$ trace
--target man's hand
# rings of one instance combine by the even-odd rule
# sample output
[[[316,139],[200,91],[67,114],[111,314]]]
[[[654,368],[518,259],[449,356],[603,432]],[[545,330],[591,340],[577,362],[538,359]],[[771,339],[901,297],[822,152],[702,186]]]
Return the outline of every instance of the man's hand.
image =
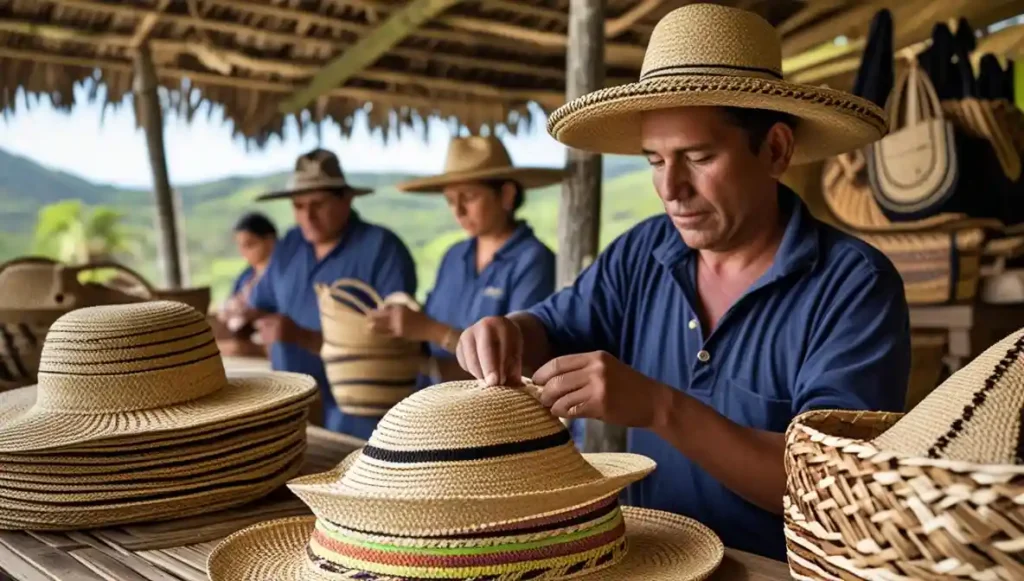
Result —
[[[663,415],[671,408],[674,395],[672,389],[647,377],[605,352],[599,351],[555,358],[540,368],[533,376],[533,382],[541,386],[540,399],[556,415],[567,418],[586,417],[617,425],[631,427],[652,428],[663,421]]]
[[[456,356],[461,367],[477,379],[483,379],[487,385],[500,385],[517,386],[521,384],[522,370],[523,336],[518,326],[506,317],[485,317],[464,331],[460,337],[456,351]]]
[[[402,338],[413,341],[437,341],[438,324],[424,313],[411,309],[405,305],[391,304],[382,307],[369,313],[371,327],[374,331],[390,337]]]

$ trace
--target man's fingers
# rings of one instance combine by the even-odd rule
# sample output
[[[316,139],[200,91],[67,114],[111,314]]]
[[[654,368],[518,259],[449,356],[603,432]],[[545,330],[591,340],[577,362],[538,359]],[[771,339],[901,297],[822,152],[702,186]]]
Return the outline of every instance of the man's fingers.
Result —
[[[500,356],[500,343],[501,339],[493,328],[484,327],[476,333],[475,347],[481,370],[481,374],[479,377],[483,379],[487,385],[499,385],[499,373],[498,359]]]
[[[540,367],[534,374],[532,378],[533,382],[539,385],[544,385],[556,376],[571,372],[583,368],[589,363],[591,354],[574,354],[555,358]]]
[[[460,342],[460,346],[463,356],[463,368],[475,378],[480,379],[484,377],[477,353],[475,337],[471,336]]]
[[[592,417],[588,411],[590,396],[589,390],[585,389],[578,389],[567,394],[556,401],[550,408],[551,412],[558,417],[567,418]]]
[[[540,392],[540,400],[543,405],[550,407],[564,397],[574,392],[585,388],[589,382],[590,378],[589,374],[584,370],[577,370],[558,375],[542,385]]]
[[[521,344],[517,344],[513,341],[507,341],[504,347],[505,353],[503,361],[504,376],[503,385],[512,386],[520,386],[522,383],[522,348]]]

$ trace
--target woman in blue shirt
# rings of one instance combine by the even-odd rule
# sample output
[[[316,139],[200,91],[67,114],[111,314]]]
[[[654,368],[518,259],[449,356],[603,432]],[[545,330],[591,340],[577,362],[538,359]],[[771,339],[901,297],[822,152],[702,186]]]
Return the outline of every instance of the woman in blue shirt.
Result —
[[[234,281],[230,295],[220,312],[219,319],[233,332],[240,330],[235,328],[234,319],[243,312],[250,292],[268,265],[278,238],[277,230],[272,221],[262,213],[252,212],[241,217],[233,227],[235,241],[239,252],[246,261],[247,266]]]
[[[557,183],[566,176],[563,170],[514,167],[504,146],[495,136],[454,138],[448,148],[445,171],[440,175],[403,182],[397,186],[404,192],[442,193],[456,219],[470,238],[452,246],[443,257],[435,282],[421,313],[404,306],[390,306],[373,313],[373,327],[381,333],[429,343],[430,373],[420,378],[420,388],[438,382],[470,377],[459,367],[454,355],[455,345],[462,330],[486,316],[501,315],[528,308],[555,292],[555,256],[535,235],[526,223],[515,218],[515,212],[524,202],[524,190]]]

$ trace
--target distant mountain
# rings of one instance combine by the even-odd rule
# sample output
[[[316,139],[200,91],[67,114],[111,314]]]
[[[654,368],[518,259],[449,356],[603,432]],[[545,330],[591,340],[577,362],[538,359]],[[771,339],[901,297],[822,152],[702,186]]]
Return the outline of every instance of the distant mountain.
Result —
[[[157,278],[154,202],[150,191],[97,184],[66,173],[46,168],[28,159],[0,150],[0,261],[29,252],[39,209],[47,204],[70,198],[81,199],[85,204],[111,206],[125,213],[128,226],[138,233],[140,251],[132,260],[133,266],[146,276]],[[181,204],[180,226],[185,234],[187,262],[192,284],[212,284],[220,293],[241,268],[229,228],[245,212],[257,209],[269,215],[282,231],[293,224],[290,206],[283,201],[256,203],[255,198],[261,194],[284,186],[288,178],[288,171],[259,176],[235,176],[176,188]],[[462,236],[443,201],[437,196],[408,195],[398,192],[392,185],[414,175],[382,173],[347,172],[348,179],[354,184],[375,189],[375,194],[357,199],[355,207],[367,220],[386,225],[402,237],[416,255],[421,279],[425,285],[432,282],[437,260],[450,243]],[[558,207],[558,185],[529,193],[524,213],[544,240],[553,246]],[[643,158],[624,156],[604,156],[605,200],[612,196],[612,183],[630,184],[629,189],[650,188],[650,181],[645,171],[639,180],[630,175],[648,166]],[[612,218],[620,223],[609,230],[618,232],[637,218],[632,210],[620,208]],[[630,196],[612,204],[616,207],[632,204]],[[605,201],[606,212],[612,211]]]

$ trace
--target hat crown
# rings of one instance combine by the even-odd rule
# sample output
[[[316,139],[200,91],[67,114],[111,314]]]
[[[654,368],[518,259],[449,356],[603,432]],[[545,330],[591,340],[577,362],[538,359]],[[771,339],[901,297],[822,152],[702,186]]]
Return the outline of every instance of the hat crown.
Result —
[[[496,136],[470,136],[451,139],[448,148],[445,165],[445,173],[467,172],[486,169],[511,167],[512,163],[509,154],[501,141]]]
[[[211,394],[227,384],[226,375],[212,331],[204,316],[188,305],[173,301],[152,301],[140,303],[80,308],[65,314],[56,320],[46,335],[40,357],[36,406],[55,411],[96,414],[153,409],[180,404]]]
[[[301,155],[297,158],[294,170],[289,182],[291,188],[307,187],[316,184],[332,184],[335,188],[338,182],[344,183],[344,175],[338,158],[333,152],[323,149],[316,149]]]
[[[952,375],[889,429],[872,442],[878,448],[911,456],[984,464],[1024,464],[1024,328],[1004,338]]]
[[[782,79],[782,63],[781,42],[777,33],[770,23],[755,13],[739,9],[711,4],[693,4],[676,9],[661,19],[652,33],[642,66],[640,80],[687,75],[731,75],[775,79]],[[709,31],[713,31],[714,40],[709,41]]]
[[[565,426],[523,388],[489,387],[474,381],[458,381],[439,384],[419,391],[401,401],[384,415],[364,448],[340,480],[342,486],[361,493],[456,498],[528,494],[601,480],[602,476],[576,449]]]

